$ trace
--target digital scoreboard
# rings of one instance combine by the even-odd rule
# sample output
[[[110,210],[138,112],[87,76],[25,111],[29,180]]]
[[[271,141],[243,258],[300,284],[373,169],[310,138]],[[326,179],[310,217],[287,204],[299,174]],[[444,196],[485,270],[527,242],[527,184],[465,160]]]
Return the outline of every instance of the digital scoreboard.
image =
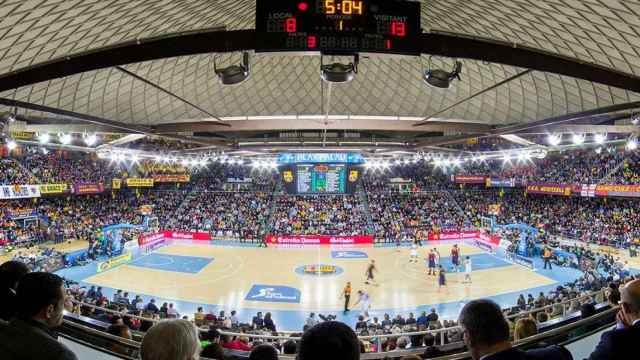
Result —
[[[362,52],[390,53],[406,55],[420,55],[419,41],[421,32],[420,19],[421,15],[419,2],[395,0],[256,0],[256,52],[285,51],[319,51],[327,54],[346,55]]]
[[[317,164],[313,165],[297,165],[297,169],[296,173],[297,179],[297,194],[321,194],[323,193],[332,194],[346,193],[347,173],[347,166],[343,164]]]

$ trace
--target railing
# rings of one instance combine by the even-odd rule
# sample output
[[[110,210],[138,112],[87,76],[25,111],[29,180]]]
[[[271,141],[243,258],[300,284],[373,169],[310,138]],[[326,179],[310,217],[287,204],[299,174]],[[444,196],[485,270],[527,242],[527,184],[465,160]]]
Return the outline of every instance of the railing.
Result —
[[[511,315],[507,316],[508,321],[524,317],[551,309],[555,307],[562,306],[562,319],[566,319],[570,315],[568,312],[573,302],[577,301],[581,303],[586,299],[594,299],[601,295],[605,300],[607,295],[605,290],[600,290],[571,299],[566,301],[524,311]],[[436,338],[440,338],[440,345],[445,345],[445,336],[441,333],[452,331],[462,331],[461,327],[455,326],[444,328],[406,333],[390,334],[382,334],[366,336],[359,336],[359,340],[370,340],[374,339],[377,341],[378,349],[380,349],[381,339],[406,336],[421,335],[431,334]],[[263,335],[220,330],[220,334],[231,336],[241,336],[259,339],[284,340],[298,340],[301,338],[295,337],[291,337],[290,334],[300,332],[282,331],[277,332],[284,335]],[[158,322],[160,320],[151,319],[139,316],[124,314],[121,312],[101,307],[71,299],[74,304],[100,310],[109,313],[116,314],[121,316],[126,315],[126,316],[144,321]]]

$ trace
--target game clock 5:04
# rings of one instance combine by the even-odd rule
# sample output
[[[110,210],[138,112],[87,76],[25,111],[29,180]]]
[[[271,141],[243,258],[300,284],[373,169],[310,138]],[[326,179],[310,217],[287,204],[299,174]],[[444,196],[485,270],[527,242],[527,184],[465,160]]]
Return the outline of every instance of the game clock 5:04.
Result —
[[[419,55],[418,43],[421,32],[420,23],[420,2],[377,0],[256,0],[256,51],[319,51],[324,53],[345,54],[360,52],[375,52],[411,55]]]

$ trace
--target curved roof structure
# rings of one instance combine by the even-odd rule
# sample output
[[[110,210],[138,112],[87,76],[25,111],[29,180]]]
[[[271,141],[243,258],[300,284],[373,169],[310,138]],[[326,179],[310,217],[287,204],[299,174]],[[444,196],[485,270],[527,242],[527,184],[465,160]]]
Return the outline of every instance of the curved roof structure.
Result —
[[[253,54],[251,77],[239,86],[222,88],[213,75],[213,57],[222,64],[239,62],[238,53],[222,54],[199,54],[157,59],[123,65],[126,70],[149,81],[145,82],[114,67],[101,68],[4,90],[0,97],[101,117],[129,124],[151,125],[210,120],[212,115],[219,118],[255,116],[328,115],[377,116],[418,120],[437,113],[438,118],[494,125],[515,124],[640,100],[637,92],[550,72],[534,71],[443,112],[449,106],[525,70],[509,64],[508,59],[493,64],[477,59],[463,59],[462,81],[447,90],[429,88],[420,77],[429,60],[429,54],[418,57],[372,55],[362,58],[357,78],[349,84],[331,85],[321,82],[319,74],[320,57],[289,54]],[[0,77],[49,62],[131,41],[219,27],[229,30],[253,29],[255,0],[195,0],[189,1],[155,0],[136,1],[24,0],[0,3]],[[637,80],[640,75],[640,0],[463,0],[424,0],[422,6],[422,24],[425,32],[477,38],[487,42],[498,41],[572,59],[577,64],[592,64]],[[434,56],[431,66],[449,68],[453,60]],[[20,114],[39,115],[38,111],[18,109]],[[169,95],[150,83],[167,90],[183,99]]]

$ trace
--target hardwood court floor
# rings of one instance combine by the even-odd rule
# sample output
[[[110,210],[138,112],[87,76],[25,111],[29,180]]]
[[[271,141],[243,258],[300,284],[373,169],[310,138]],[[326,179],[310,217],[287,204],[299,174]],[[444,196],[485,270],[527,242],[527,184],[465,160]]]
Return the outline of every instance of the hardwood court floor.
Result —
[[[426,275],[425,262],[427,247],[419,248],[419,260],[417,264],[409,263],[409,249],[373,248],[343,249],[351,251],[356,250],[366,253],[369,259],[353,259],[333,258],[331,248],[243,248],[190,244],[173,244],[160,249],[148,257],[84,279],[87,283],[173,300],[223,306],[228,309],[256,309],[310,311],[337,311],[342,308],[341,291],[347,280],[352,282],[354,291],[353,302],[359,289],[365,289],[370,293],[372,309],[414,309],[418,305],[447,303],[514,292],[554,284],[554,280],[520,266],[508,263],[467,244],[461,244],[462,256],[471,255],[476,269],[472,274],[472,284],[462,284],[464,273],[447,273],[448,285],[439,290],[436,277]],[[258,284],[272,286],[286,286],[300,290],[299,303],[261,302],[245,300],[246,295],[252,287]],[[340,274],[321,277],[297,273],[296,268],[313,264],[335,264],[343,270]],[[364,285],[366,265],[370,260],[375,258],[378,270],[376,276],[379,286]],[[452,245],[436,246],[446,262]]]

